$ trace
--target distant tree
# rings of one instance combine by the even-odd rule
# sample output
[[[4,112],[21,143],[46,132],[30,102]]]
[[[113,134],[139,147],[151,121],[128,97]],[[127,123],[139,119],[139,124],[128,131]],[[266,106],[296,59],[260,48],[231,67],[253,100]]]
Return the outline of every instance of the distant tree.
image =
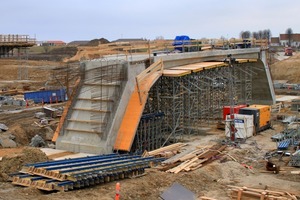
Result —
[[[252,32],[252,36],[254,39],[258,39],[258,33],[256,32]]]
[[[251,37],[251,32],[249,31],[242,31],[240,34],[240,38],[245,39],[247,39]]]
[[[265,31],[266,39],[268,39],[268,41],[270,41],[272,34],[270,29],[266,29]]]
[[[289,43],[288,41],[288,46],[291,46],[291,43],[293,31],[291,28],[288,28],[286,31],[286,32],[288,39]]]
[[[263,32],[264,31],[260,30],[258,32],[258,39],[263,39]]]

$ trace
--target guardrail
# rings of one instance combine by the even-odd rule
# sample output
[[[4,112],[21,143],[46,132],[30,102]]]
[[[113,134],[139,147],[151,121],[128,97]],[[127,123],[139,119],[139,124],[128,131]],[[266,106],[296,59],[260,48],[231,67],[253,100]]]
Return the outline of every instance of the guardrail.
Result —
[[[11,34],[7,35],[0,35],[0,43],[36,43],[36,39],[34,38],[30,38],[30,36],[28,35],[20,35]]]

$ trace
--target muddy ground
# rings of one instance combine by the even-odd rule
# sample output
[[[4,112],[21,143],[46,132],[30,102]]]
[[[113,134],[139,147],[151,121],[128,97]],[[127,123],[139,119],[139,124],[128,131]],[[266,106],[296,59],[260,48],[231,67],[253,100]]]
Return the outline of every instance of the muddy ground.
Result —
[[[273,126],[275,130],[269,129],[254,137],[249,138],[245,143],[241,143],[239,147],[228,146],[225,150],[223,156],[197,170],[189,172],[181,172],[177,174],[173,174],[157,170],[156,168],[147,169],[144,176],[137,178],[120,180],[121,188],[121,199],[142,199],[157,200],[162,193],[166,189],[176,182],[182,185],[193,192],[198,196],[206,196],[222,200],[230,199],[228,196],[228,189],[227,185],[234,185],[252,187],[264,189],[265,188],[274,189],[298,193],[300,196],[300,176],[290,174],[290,170],[299,170],[296,168],[291,169],[285,165],[288,160],[287,156],[281,160],[275,156],[271,161],[281,166],[283,171],[278,174],[265,173],[265,163],[263,160],[265,153],[276,148],[276,143],[271,141],[270,137],[282,128],[280,121]],[[62,192],[47,193],[34,189],[15,186],[8,182],[0,182],[1,188],[0,193],[1,199],[84,199],[114,199],[115,187],[116,182],[113,182],[84,189]],[[223,131],[212,128],[209,132],[204,132],[188,137],[185,141],[202,146],[215,144],[225,139]],[[254,168],[250,170],[241,165],[246,164]],[[23,163],[14,161],[15,164],[10,164],[13,166],[18,165],[19,166]],[[24,158],[18,154],[10,157]],[[6,163],[5,158],[1,163]],[[232,157],[237,161],[232,161]]]

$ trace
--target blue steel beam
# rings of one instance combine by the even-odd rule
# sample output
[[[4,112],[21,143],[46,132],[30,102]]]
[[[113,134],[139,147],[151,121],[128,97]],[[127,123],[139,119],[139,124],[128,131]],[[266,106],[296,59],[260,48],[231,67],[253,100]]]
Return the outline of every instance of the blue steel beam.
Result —
[[[99,159],[91,161],[81,162],[72,163],[68,163],[64,165],[54,166],[47,167],[43,167],[44,169],[49,170],[55,170],[67,168],[71,168],[80,166],[89,165],[97,164],[102,163],[112,162],[114,161],[127,159],[132,158],[137,158],[140,156],[133,156],[128,158],[127,156],[124,156],[120,157],[114,157],[106,159]]]
[[[109,158],[117,157],[121,155],[118,154],[109,154],[105,155],[89,156],[88,157],[80,158],[67,159],[63,160],[51,161],[42,162],[30,164],[28,164],[24,165],[29,167],[33,166],[37,168],[40,167],[44,167],[62,164],[72,163],[81,162],[87,161],[98,160]]]

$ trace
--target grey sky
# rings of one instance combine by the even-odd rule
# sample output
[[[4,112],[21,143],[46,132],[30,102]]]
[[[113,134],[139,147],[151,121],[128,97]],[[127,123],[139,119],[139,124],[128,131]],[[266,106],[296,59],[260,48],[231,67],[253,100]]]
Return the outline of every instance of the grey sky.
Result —
[[[285,32],[288,27],[292,28],[294,33],[300,33],[300,22],[297,17],[300,7],[300,0],[294,0],[289,1],[277,0],[184,0],[180,1],[178,0],[3,0],[0,6],[1,25],[0,34],[28,34],[31,36],[36,36],[37,40],[63,40],[67,42],[74,40],[87,40],[104,37],[110,41],[121,38],[141,38],[154,39],[158,36],[162,36],[166,39],[172,39],[177,35],[188,35],[193,38],[197,39],[206,38],[219,38],[223,35],[225,38],[238,37],[240,32],[244,30],[255,31],[266,29],[270,29],[273,36],[277,36],[281,33]]]

